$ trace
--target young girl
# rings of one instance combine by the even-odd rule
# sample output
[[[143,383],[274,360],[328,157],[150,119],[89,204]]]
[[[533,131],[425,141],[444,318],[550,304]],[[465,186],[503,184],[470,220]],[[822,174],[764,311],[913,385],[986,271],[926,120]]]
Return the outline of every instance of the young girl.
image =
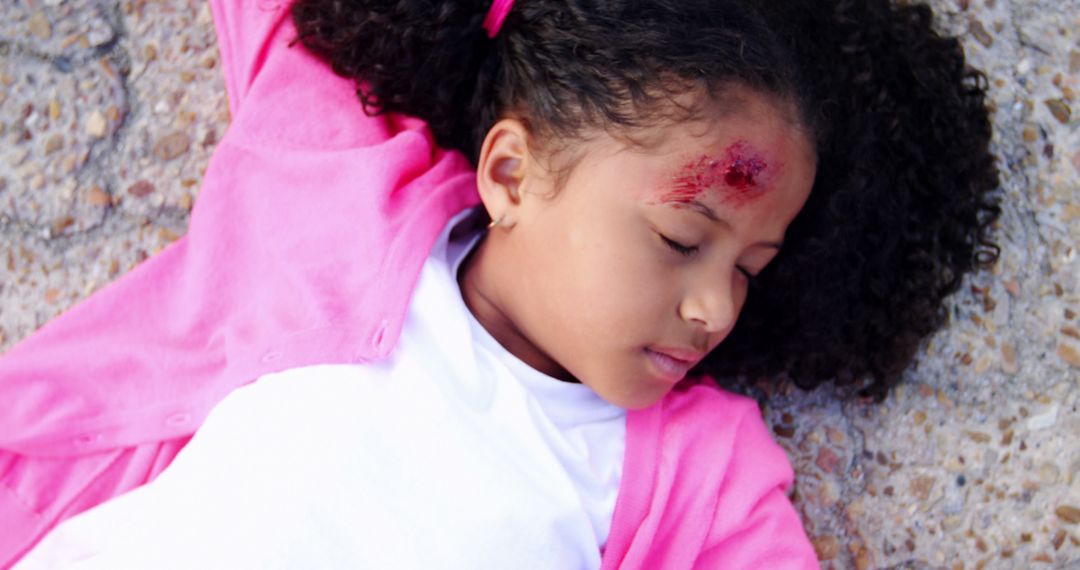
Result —
[[[922,338],[942,322],[942,300],[977,262],[993,258],[985,233],[998,212],[989,194],[996,182],[981,77],[966,70],[957,42],[934,34],[926,7],[865,3],[725,0],[592,1],[300,0],[292,6],[221,0],[212,3],[233,120],[211,163],[186,237],[33,335],[0,359],[0,397],[11,409],[0,418],[0,565],[101,567],[810,568],[817,562],[786,494],[793,473],[751,401],[717,388],[708,375],[788,373],[805,386],[839,376],[880,397],[896,379]]]

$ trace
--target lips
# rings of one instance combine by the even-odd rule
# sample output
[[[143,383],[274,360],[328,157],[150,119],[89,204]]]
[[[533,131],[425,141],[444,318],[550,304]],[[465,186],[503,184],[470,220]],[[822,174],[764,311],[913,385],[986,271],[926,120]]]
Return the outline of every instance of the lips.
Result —
[[[693,365],[700,359],[702,353],[690,353],[687,351],[677,351],[670,349],[656,350],[646,347],[645,352],[653,366],[661,377],[670,382],[676,382],[682,379]],[[694,360],[675,357],[671,352],[681,355],[694,354]]]

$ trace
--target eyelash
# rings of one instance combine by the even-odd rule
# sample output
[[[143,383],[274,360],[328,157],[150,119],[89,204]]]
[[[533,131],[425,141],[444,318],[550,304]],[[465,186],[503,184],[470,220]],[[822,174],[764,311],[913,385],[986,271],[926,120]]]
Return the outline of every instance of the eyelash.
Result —
[[[699,249],[695,246],[687,247],[672,240],[665,236],[659,235],[669,248],[683,256],[686,257],[692,256]],[[741,267],[737,267],[737,269],[749,281],[751,285],[755,285],[757,281],[757,277]]]
[[[662,235],[660,235],[663,240],[671,249],[684,256],[690,256],[697,251],[698,247],[690,247],[684,246]]]

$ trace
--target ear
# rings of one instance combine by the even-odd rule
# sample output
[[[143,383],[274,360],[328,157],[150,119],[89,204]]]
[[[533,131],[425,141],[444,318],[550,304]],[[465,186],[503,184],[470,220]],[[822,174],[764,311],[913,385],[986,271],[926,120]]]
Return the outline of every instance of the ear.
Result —
[[[477,182],[479,193],[484,206],[492,220],[498,220],[498,227],[505,229],[514,226],[521,203],[522,192],[529,166],[528,130],[519,119],[507,118],[499,121],[489,130],[482,145],[478,161]]]

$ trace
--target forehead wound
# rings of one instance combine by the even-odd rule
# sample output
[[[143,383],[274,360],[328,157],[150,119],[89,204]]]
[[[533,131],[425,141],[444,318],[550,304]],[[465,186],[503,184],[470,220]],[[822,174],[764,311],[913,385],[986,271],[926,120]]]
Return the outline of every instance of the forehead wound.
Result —
[[[739,206],[755,199],[767,191],[776,175],[779,166],[767,159],[764,153],[743,140],[730,145],[720,156],[704,155],[690,160],[677,170],[661,199],[664,203],[688,203],[707,191],[712,191],[723,203]]]

